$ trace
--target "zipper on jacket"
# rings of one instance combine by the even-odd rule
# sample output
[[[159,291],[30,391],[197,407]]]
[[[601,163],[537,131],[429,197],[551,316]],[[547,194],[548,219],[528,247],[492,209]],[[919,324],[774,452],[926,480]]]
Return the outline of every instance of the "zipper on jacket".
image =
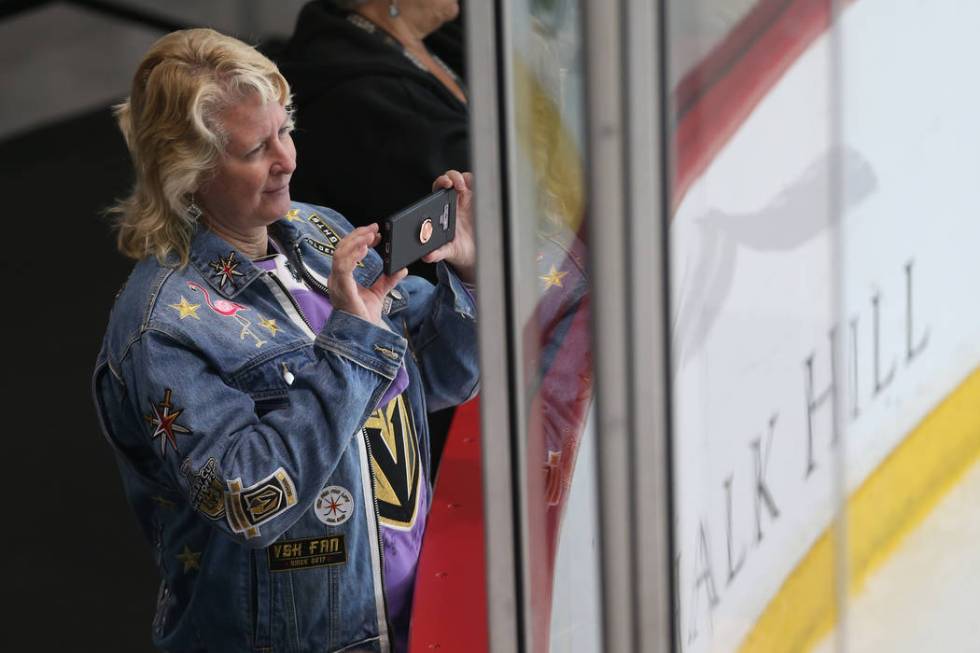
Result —
[[[380,510],[377,495],[377,480],[373,464],[373,454],[366,428],[362,425],[361,434],[368,458],[366,465],[370,476],[372,500],[374,508],[374,521],[375,535],[379,558],[379,575],[381,583],[380,589],[389,649],[393,646],[394,641],[391,629],[386,591],[384,564],[384,544],[381,534]],[[300,245],[297,240],[292,247],[297,259],[297,266],[304,281],[329,298],[328,288],[311,275],[303,262]],[[300,316],[312,332],[312,326],[293,296],[285,287],[275,274],[267,272],[270,277],[274,279],[278,287],[285,293]],[[285,250],[279,246],[280,251]]]
[[[305,314],[299,304],[275,273],[269,271],[265,271],[266,275],[273,280],[280,289],[286,296],[297,313],[312,333],[316,333],[313,329],[310,321]]]
[[[432,504],[433,490],[429,468],[432,464],[432,449],[431,432],[429,431],[427,418],[422,422],[425,430],[427,445],[427,463],[423,476],[430,499],[430,509]],[[408,344],[408,351],[411,355],[413,360],[418,364],[418,359],[415,351],[406,319],[402,318],[402,334]],[[424,391],[419,390],[418,394],[421,405],[423,415],[428,415],[427,400]],[[422,386],[421,372],[416,364],[418,379],[410,379],[410,387],[412,382],[417,381],[420,386]],[[419,451],[421,452],[422,443],[418,442]],[[411,416],[414,425],[415,421],[414,412]],[[419,428],[416,424],[416,434]]]
[[[300,244],[298,241],[294,243],[293,248],[297,258],[299,271],[304,281],[322,293],[325,297],[329,298],[329,291],[327,287],[312,276],[307,269],[303,262]]]
[[[387,601],[384,565],[384,545],[381,533],[380,509],[377,497],[377,481],[373,463],[373,454],[366,428],[362,426],[361,433],[364,440],[368,457],[368,467],[371,480],[372,497],[375,515],[375,526],[379,555],[379,569],[380,573],[382,598],[385,614],[385,623],[388,634],[389,646],[392,646],[394,642],[391,629],[391,623]]]
[[[294,244],[294,250],[298,260],[300,273],[305,282],[321,292],[325,296],[329,299],[329,288],[316,279],[310,272],[302,261],[302,255],[299,242],[294,243]],[[393,300],[392,294],[394,290],[385,295],[382,312],[383,317],[389,315]]]

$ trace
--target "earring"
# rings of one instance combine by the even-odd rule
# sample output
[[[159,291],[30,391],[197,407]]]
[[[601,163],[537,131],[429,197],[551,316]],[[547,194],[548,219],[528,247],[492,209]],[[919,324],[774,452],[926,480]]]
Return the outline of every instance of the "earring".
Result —
[[[192,198],[188,204],[185,209],[185,214],[188,219],[193,222],[197,222],[203,214],[202,210],[196,203]]]
[[[390,17],[395,18],[399,16],[400,12],[397,6],[397,0],[390,0],[388,11]]]

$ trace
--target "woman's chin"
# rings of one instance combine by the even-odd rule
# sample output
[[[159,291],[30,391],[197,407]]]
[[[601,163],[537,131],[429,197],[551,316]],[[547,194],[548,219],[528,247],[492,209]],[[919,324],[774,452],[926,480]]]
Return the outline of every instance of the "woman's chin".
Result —
[[[281,218],[287,213],[291,205],[291,198],[288,186],[287,187],[282,190],[274,193],[268,193],[266,197],[266,211],[263,212],[272,219],[271,221]]]

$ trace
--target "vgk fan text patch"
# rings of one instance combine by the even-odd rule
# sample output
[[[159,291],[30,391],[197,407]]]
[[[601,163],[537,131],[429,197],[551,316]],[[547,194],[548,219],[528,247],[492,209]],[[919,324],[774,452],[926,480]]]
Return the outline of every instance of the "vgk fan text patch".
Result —
[[[295,540],[280,541],[267,548],[270,571],[277,572],[297,570],[341,564],[346,563],[347,557],[345,539],[343,533],[326,537]]]

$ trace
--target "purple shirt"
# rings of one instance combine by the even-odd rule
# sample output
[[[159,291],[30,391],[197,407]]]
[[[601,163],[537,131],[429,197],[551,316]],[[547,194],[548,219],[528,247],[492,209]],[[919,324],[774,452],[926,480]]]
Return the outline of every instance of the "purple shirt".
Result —
[[[389,622],[393,632],[394,650],[399,653],[407,650],[407,646],[414,584],[428,507],[427,484],[424,478],[426,471],[420,462],[412,481],[417,487],[416,509],[412,520],[394,525],[380,519],[384,558],[384,582]],[[333,309],[327,297],[309,288],[302,280],[295,277],[287,266],[285,255],[277,255],[252,261],[259,268],[273,273],[294,298],[313,333],[320,332]],[[378,404],[375,416],[388,414],[390,406],[408,386],[409,382],[407,371],[403,362],[396,377]],[[376,462],[372,457],[372,466],[376,475],[380,473]],[[417,436],[413,445],[417,453]],[[417,433],[413,423],[412,434]],[[379,504],[385,503],[379,497]]]

